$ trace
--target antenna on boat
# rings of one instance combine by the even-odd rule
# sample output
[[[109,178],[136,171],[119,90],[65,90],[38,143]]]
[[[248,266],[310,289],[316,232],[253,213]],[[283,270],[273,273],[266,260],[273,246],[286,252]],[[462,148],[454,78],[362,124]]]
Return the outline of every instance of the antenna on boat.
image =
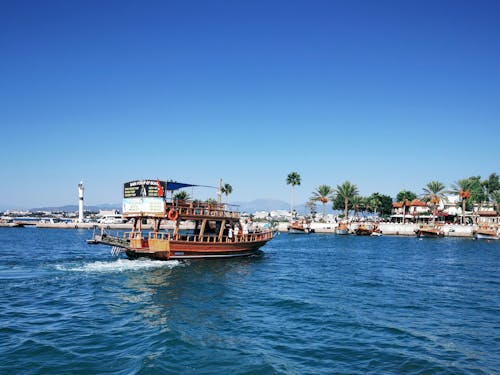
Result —
[[[221,204],[222,200],[222,178],[219,178],[218,190],[217,194],[218,198],[218,204]]]

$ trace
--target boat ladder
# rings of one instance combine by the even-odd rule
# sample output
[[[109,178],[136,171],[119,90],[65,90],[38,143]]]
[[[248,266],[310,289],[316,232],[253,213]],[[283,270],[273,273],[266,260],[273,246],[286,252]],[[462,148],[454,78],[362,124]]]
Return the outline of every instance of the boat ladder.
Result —
[[[111,250],[111,254],[114,256],[118,257],[121,254],[119,253],[125,252],[125,249],[121,247],[117,246],[112,246]]]

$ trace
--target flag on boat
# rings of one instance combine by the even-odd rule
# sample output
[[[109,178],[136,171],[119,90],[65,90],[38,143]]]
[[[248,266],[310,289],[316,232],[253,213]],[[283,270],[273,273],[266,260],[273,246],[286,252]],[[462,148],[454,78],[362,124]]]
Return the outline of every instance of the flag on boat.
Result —
[[[158,195],[158,197],[163,197],[164,195],[164,189],[159,179],[157,179]]]

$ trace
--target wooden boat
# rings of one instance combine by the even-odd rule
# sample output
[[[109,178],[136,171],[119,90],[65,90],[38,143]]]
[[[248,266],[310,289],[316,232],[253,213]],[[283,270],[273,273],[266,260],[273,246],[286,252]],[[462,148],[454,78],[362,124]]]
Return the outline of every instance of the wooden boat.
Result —
[[[444,237],[444,232],[439,226],[435,225],[420,225],[415,231],[417,237],[422,238],[431,238]]]
[[[349,230],[348,226],[344,223],[340,223],[336,229],[335,232],[337,235],[347,235],[349,234]]]
[[[353,230],[354,234],[360,236],[368,236],[373,234],[375,229],[375,227],[371,225],[368,225],[360,224]]]
[[[295,221],[291,223],[290,223],[287,228],[287,232],[290,234],[307,234],[315,232],[314,231],[308,224],[304,222]]]
[[[159,260],[173,260],[245,257],[258,254],[261,247],[274,237],[271,229],[253,228],[250,222],[240,223],[240,216],[238,212],[230,210],[224,204],[188,201],[170,200],[165,197],[164,191],[173,191],[180,188],[195,185],[172,182],[167,182],[151,180],[143,180],[125,183],[124,192],[123,217],[132,220],[133,226],[132,231],[124,233],[123,237],[112,236],[104,232],[94,235],[91,243],[98,243],[113,246],[115,252],[124,251],[129,258],[134,259],[143,257]],[[152,230],[145,232],[142,227],[144,222],[152,223]],[[190,223],[191,230],[181,230],[180,223]],[[168,223],[172,229],[162,229],[162,224]],[[134,188],[139,186],[139,194]]]
[[[493,226],[481,226],[483,227],[479,227],[477,231],[475,232],[474,237],[476,239],[496,240],[500,240],[500,229],[497,228]]]

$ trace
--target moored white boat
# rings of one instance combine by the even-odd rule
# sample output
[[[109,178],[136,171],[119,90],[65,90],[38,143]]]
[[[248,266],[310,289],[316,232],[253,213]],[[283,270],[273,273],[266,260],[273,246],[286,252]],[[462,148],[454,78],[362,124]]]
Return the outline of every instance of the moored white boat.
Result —
[[[288,225],[287,232],[290,234],[308,234],[314,232],[307,223],[303,222],[299,222],[295,221],[296,222],[293,222]]]
[[[496,228],[492,226],[490,227],[480,227],[476,232],[474,236],[475,239],[498,240],[500,239],[500,228]]]
[[[349,234],[349,230],[348,226],[344,223],[340,223],[336,229],[335,232],[337,235],[347,235]]]

